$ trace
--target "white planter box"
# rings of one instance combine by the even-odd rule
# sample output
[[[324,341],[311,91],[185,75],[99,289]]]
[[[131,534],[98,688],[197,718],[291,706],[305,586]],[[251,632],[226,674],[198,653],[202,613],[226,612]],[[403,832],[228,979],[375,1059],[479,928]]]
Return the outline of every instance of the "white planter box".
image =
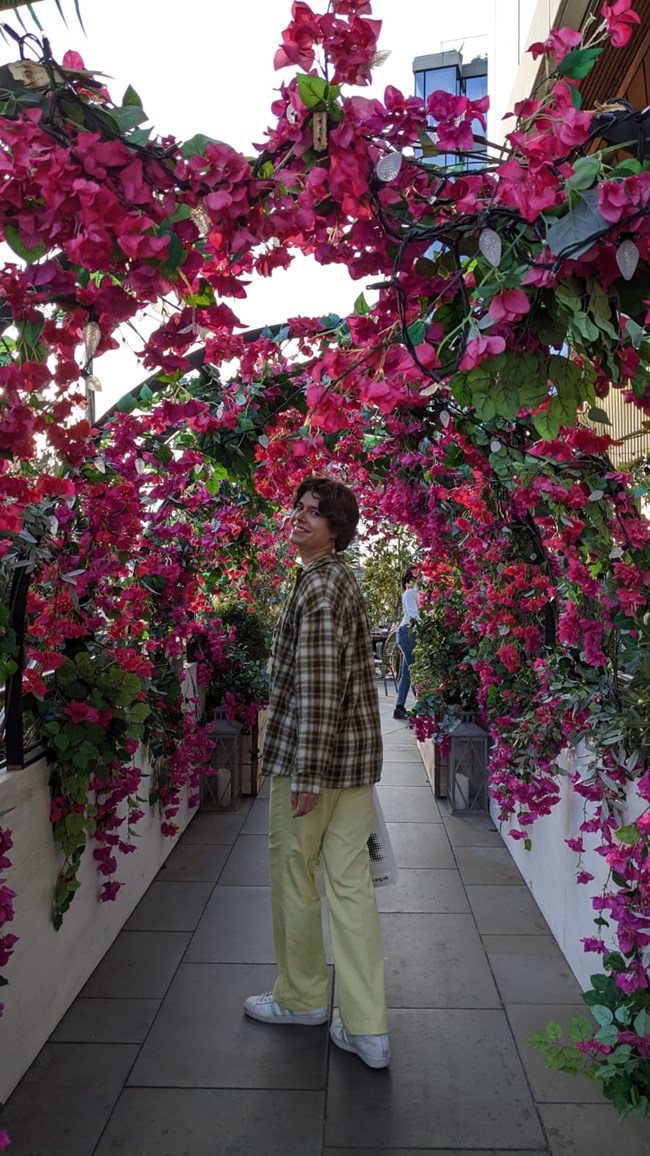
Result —
[[[582,885],[576,882],[578,856],[565,843],[566,839],[579,837],[584,815],[585,800],[574,791],[569,780],[563,776],[560,780],[561,796],[549,815],[538,818],[529,830],[533,849],[526,851],[522,842],[512,839],[507,834],[509,824],[502,824],[502,835],[505,845],[516,863],[576,978],[584,990],[590,987],[590,975],[602,971],[599,955],[583,951],[582,938],[602,937],[609,948],[615,950],[616,944],[611,929],[595,927],[594,920],[598,913],[592,908],[591,899],[602,890],[608,873],[606,861],[594,851],[598,837],[588,834],[582,836],[585,848],[581,866],[595,877],[591,882]],[[632,787],[629,793],[623,822],[633,822],[645,808],[645,804]],[[432,742],[427,740],[418,746],[433,787],[434,777],[434,755]],[[574,771],[577,760],[586,758],[584,750],[565,751],[560,761],[565,768]],[[493,801],[491,811],[495,826],[499,827],[497,806]]]
[[[0,771],[0,812],[8,811],[1,824],[12,831],[13,847],[8,854],[12,865],[5,873],[8,886],[16,892],[14,921],[1,930],[21,937],[3,972],[10,983],[0,991],[5,1008],[0,1024],[0,1103],[6,1100],[119,933],[195,813],[187,804],[187,791],[175,820],[180,832],[171,839],[160,834],[161,817],[157,808],[149,809],[137,826],[137,851],[127,856],[117,852],[118,866],[116,878],[124,884],[113,903],[97,901],[103,877],[98,876],[92,854],[92,841],[84,855],[79,876],[81,884],[58,932],[54,930],[51,917],[54,886],[63,855],[53,842],[47,764],[42,760],[27,768],[9,773]],[[147,767],[141,747],[136,757],[146,773]],[[146,795],[146,778],[141,792]]]

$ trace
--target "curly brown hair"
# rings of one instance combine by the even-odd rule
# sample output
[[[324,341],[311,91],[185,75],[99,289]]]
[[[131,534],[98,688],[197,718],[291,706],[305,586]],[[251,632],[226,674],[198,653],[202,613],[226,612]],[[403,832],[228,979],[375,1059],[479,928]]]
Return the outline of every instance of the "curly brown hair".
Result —
[[[354,538],[360,516],[357,500],[351,489],[342,483],[328,477],[316,475],[304,478],[295,489],[291,499],[293,508],[307,491],[315,494],[319,502],[319,511],[327,520],[334,536],[335,551],[340,552],[346,549]]]

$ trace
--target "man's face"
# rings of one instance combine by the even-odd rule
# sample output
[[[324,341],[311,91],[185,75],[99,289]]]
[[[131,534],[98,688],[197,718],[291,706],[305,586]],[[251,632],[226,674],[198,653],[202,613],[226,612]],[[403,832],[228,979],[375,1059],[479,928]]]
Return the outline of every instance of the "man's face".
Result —
[[[308,491],[301,496],[296,504],[291,516],[291,526],[290,541],[298,547],[303,562],[332,552],[333,538],[328,519],[320,513],[318,496],[312,492]]]

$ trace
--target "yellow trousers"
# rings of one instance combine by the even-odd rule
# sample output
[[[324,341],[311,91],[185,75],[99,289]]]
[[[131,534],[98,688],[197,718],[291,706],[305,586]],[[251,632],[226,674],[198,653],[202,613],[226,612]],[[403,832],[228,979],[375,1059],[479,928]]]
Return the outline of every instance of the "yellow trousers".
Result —
[[[381,1034],[387,1032],[383,950],[376,899],[370,876],[367,841],[373,816],[372,787],[321,790],[317,806],[304,817],[291,817],[291,784],[289,776],[274,776],[271,783],[269,841],[273,926],[278,972],[273,994],[278,1003],[297,1011],[311,1010],[325,1006],[328,999],[328,973],[323,943],[320,900],[314,877],[315,865],[321,855],[328,907],[340,1013],[344,1025],[351,1034]]]

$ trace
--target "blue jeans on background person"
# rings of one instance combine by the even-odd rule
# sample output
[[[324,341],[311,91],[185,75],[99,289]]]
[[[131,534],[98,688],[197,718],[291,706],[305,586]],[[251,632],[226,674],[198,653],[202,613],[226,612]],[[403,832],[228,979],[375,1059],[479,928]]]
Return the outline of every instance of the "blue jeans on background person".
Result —
[[[415,642],[416,641],[415,630],[407,625],[398,627],[397,642],[403,656],[403,660],[397,695],[396,708],[404,707],[411,684],[410,679],[410,666],[413,662]]]

